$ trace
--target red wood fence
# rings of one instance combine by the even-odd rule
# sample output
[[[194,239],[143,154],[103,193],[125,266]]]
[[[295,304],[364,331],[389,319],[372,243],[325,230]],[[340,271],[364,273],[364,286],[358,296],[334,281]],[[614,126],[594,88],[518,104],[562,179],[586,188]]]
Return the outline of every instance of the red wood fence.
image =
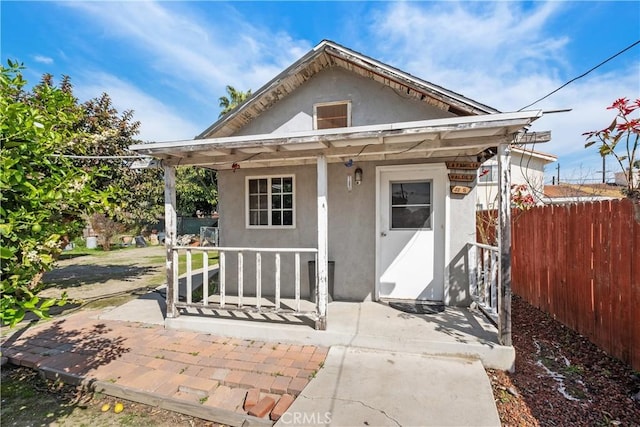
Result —
[[[634,219],[634,207],[629,199],[600,202],[538,207],[524,212],[514,212],[512,226],[512,286],[513,292],[589,339],[611,355],[628,363],[636,370],[640,370],[640,223]]]

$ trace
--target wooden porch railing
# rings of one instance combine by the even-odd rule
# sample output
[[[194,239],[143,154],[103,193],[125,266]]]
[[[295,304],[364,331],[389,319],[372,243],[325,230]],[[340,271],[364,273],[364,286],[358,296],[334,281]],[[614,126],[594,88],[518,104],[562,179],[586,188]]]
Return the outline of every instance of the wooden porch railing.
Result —
[[[317,321],[320,316],[320,302],[316,292],[315,299],[315,311],[302,311],[300,293],[300,254],[313,254],[317,266],[317,248],[262,248],[175,246],[171,249],[173,265],[177,267],[180,253],[184,253],[186,257],[186,272],[184,278],[186,286],[186,294],[184,300],[180,302],[177,270],[174,274],[174,288],[168,292],[167,309],[171,317],[177,317],[179,308],[219,309],[229,311],[240,311],[256,313],[273,313],[309,317]],[[282,253],[293,253],[294,273],[294,299],[292,308],[283,308],[281,294],[281,257]],[[262,287],[263,280],[262,265],[262,257],[263,253],[274,253],[275,289],[274,295],[264,295]],[[202,297],[200,301],[193,301],[194,281],[193,265],[194,253],[201,253],[202,259]],[[213,295],[209,294],[209,284],[211,272],[209,267],[209,254],[213,252],[218,252],[219,257],[218,284]],[[237,291],[231,296],[227,290],[227,284],[228,274],[233,274],[227,267],[227,260],[235,254],[237,261]],[[245,265],[254,261],[256,275],[254,280],[245,276]],[[264,296],[274,297],[274,305],[263,305]],[[251,288],[246,288],[247,282],[253,284]],[[213,301],[212,296],[217,296],[217,301]],[[229,302],[229,297],[233,297],[234,302]],[[317,273],[316,269],[316,283],[319,283]],[[249,293],[256,296],[247,297]]]
[[[497,326],[499,317],[498,290],[499,289],[498,276],[500,266],[499,262],[500,252],[498,247],[473,242],[468,244],[469,252],[469,279],[471,296],[478,306],[491,321]]]

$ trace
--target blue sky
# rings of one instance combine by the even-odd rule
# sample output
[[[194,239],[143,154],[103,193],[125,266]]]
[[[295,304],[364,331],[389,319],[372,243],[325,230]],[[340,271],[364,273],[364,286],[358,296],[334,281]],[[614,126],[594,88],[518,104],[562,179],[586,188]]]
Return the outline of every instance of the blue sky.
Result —
[[[220,111],[218,101],[226,85],[256,90],[325,38],[503,111],[518,110],[640,39],[640,1],[465,2],[445,1],[429,2],[227,2],[207,1],[185,2],[104,2],[99,1],[33,2],[1,2],[1,54],[4,65],[7,59],[19,60],[27,66],[26,77],[34,84],[45,71],[56,76],[69,75],[81,102],[108,92],[119,110],[134,109],[136,119],[142,122],[140,138],[146,141],[190,139],[215,122]],[[606,127],[614,116],[606,108],[616,97],[640,98],[640,44],[534,107],[546,110],[572,108],[572,113],[548,114],[537,122],[533,130],[552,130],[553,141],[535,148],[559,156],[562,179],[587,180],[600,178],[601,161],[594,147],[585,150],[583,132]],[[615,166],[611,160],[606,169],[613,171]]]

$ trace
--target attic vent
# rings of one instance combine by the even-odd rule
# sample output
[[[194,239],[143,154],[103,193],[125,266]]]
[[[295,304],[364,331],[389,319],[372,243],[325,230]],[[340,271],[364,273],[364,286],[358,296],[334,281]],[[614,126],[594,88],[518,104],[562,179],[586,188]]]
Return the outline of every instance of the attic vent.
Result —
[[[314,105],[314,123],[315,129],[325,129],[347,127],[351,125],[351,101],[339,101],[341,102],[336,102],[317,104]]]

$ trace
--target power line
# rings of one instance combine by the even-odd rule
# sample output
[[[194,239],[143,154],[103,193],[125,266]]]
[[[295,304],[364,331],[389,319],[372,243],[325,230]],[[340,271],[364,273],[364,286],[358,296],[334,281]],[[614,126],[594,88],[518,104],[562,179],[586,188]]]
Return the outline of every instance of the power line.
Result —
[[[546,95],[527,105],[517,111],[521,111],[543,100],[552,95],[573,82],[585,76],[618,56],[637,45],[640,44],[640,39],[632,44],[608,58],[590,69],[584,73],[572,79]]]
[[[96,155],[90,156],[92,155],[76,155],[54,154],[49,155],[55,157],[61,157],[75,159],[145,159],[150,158],[149,156],[135,155],[108,155],[102,156]]]

